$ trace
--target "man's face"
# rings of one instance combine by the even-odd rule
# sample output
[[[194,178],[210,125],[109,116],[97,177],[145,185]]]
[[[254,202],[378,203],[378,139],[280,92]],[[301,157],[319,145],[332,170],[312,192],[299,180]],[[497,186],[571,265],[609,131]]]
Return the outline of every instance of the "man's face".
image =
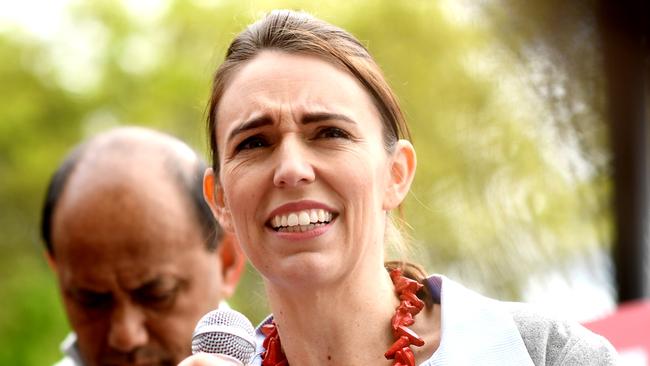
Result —
[[[204,236],[186,197],[182,196],[181,188],[171,183],[158,181],[140,182],[122,178],[101,177],[99,184],[68,184],[54,215],[53,227],[54,261],[66,310],[73,330],[77,333],[79,349],[85,362],[90,365],[175,365],[190,354],[191,334],[198,319],[205,313],[218,306],[219,300],[233,289],[224,285],[219,251],[210,252],[206,249]]]

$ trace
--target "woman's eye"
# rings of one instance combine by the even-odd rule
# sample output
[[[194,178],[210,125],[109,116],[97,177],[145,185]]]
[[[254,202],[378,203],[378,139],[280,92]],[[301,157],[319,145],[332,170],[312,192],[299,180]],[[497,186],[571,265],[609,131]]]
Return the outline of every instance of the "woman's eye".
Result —
[[[345,131],[339,128],[335,127],[327,127],[320,129],[317,134],[317,137],[322,138],[340,138],[349,139],[350,135]]]
[[[237,145],[235,150],[238,152],[238,151],[254,149],[268,146],[268,145],[267,141],[261,136],[259,136],[255,135],[257,136],[252,136],[247,138],[242,141]]]

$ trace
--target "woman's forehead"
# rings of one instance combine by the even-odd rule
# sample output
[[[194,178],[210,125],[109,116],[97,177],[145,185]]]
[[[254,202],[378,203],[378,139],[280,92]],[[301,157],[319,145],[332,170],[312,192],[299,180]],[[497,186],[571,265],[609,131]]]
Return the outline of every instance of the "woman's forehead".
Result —
[[[371,98],[355,78],[336,66],[316,56],[272,51],[264,51],[237,71],[225,90],[217,109],[218,134],[228,133],[233,122],[239,123],[263,113],[272,113],[284,110],[291,110],[295,112],[336,112],[342,109],[356,110],[361,113],[374,108]]]

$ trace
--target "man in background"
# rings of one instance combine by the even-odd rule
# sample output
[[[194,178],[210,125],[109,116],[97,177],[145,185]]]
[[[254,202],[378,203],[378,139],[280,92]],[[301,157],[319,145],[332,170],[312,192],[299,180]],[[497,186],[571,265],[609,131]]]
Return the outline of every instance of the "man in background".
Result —
[[[233,293],[242,271],[244,259],[234,239],[222,232],[204,201],[201,187],[205,165],[192,149],[173,137],[143,128],[120,128],[101,134],[82,144],[73,151],[54,174],[48,188],[42,215],[42,234],[51,266],[57,277],[64,305],[73,332],[62,345],[66,357],[59,365],[176,365],[191,353],[191,334],[199,318]]]

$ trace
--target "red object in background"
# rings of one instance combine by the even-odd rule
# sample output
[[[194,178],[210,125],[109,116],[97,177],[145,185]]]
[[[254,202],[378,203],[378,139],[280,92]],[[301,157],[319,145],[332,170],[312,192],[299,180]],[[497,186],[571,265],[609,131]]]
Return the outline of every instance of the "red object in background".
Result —
[[[619,306],[615,312],[603,318],[583,324],[586,327],[594,332],[607,338],[623,357],[625,353],[632,352],[644,352],[646,360],[650,360],[650,300],[639,301],[628,302]]]

